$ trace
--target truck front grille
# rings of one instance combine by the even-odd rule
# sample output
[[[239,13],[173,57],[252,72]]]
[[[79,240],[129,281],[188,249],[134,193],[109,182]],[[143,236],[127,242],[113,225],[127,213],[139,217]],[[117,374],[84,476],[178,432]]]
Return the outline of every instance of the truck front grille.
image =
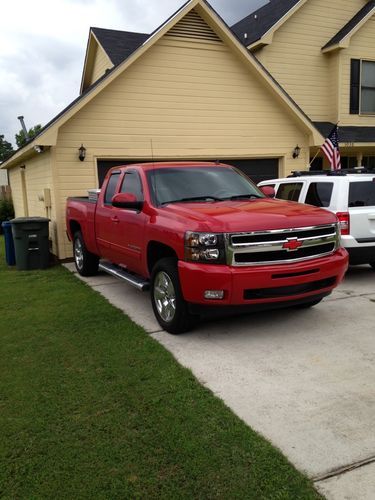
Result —
[[[291,229],[229,234],[227,238],[227,246],[228,264],[234,266],[246,266],[278,264],[302,261],[332,254],[339,246],[340,239],[337,224],[330,225]]]

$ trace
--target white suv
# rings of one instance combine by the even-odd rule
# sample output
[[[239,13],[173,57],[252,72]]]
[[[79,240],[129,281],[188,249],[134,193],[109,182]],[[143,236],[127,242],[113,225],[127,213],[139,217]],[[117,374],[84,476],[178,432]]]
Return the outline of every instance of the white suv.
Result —
[[[354,170],[356,171],[320,172],[294,172],[290,177],[259,182],[258,187],[269,186],[274,188],[276,198],[318,206],[334,212],[340,221],[342,240],[343,245],[349,253],[351,264],[360,264],[369,263],[375,270],[375,173],[369,173],[364,170]]]

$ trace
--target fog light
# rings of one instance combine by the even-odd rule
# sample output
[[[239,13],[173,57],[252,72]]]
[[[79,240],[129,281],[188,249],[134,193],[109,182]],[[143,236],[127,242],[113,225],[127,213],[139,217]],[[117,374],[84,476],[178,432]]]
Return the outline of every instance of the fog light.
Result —
[[[210,300],[222,300],[224,297],[224,291],[222,290],[206,290],[204,293],[204,298]]]

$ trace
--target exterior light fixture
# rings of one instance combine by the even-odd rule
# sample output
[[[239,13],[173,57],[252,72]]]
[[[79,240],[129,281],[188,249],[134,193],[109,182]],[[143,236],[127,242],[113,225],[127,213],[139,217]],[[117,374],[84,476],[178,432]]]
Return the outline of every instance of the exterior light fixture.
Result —
[[[86,156],[86,149],[83,145],[82,143],[79,149],[78,148],[79,154],[79,159],[80,161],[84,161]]]
[[[35,151],[39,154],[43,152],[44,151],[44,147],[40,145],[35,145],[34,148]]]
[[[299,157],[301,150],[301,149],[298,145],[294,148],[292,156],[294,158],[292,159],[297,159]]]

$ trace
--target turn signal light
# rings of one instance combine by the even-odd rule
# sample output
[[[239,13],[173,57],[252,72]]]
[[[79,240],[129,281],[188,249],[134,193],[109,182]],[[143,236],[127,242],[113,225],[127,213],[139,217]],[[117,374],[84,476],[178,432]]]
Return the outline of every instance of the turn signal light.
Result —
[[[338,212],[336,214],[339,221],[339,226],[341,234],[342,235],[349,235],[350,233],[350,214],[347,212]]]

